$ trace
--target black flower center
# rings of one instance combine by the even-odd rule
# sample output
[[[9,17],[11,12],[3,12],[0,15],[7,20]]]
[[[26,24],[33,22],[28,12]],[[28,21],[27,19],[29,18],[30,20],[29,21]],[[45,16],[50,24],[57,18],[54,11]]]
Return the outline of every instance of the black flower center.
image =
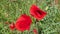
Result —
[[[38,10],[37,9],[37,13],[41,15],[43,14]]]

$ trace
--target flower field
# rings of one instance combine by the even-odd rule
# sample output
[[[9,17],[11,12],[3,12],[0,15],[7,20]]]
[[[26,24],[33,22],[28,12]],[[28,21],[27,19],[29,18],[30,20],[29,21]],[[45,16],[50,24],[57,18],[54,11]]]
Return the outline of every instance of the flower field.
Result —
[[[56,3],[55,0],[0,0],[0,34],[60,34],[60,8],[59,7],[60,5]],[[34,9],[31,8],[32,5],[34,4],[34,5],[36,5],[37,7],[34,7]],[[35,13],[35,12],[32,12],[38,10],[41,12],[41,14],[38,12]],[[20,15],[24,14],[23,16]],[[40,16],[43,16],[40,18]],[[36,19],[38,19],[37,21]],[[25,14],[27,14],[25,15]],[[29,15],[27,16],[27,15]],[[31,16],[29,17],[29,16]],[[60,2],[59,2],[60,3]],[[38,8],[37,7],[38,7]],[[36,8],[36,9],[35,8]],[[40,9],[41,9],[41,10]],[[38,13],[39,13],[39,14]],[[32,14],[32,15],[31,14]],[[37,16],[38,15],[38,16]],[[44,18],[43,18],[44,17]],[[22,22],[22,23],[21,23]],[[22,26],[21,25],[22,25]],[[16,27],[15,26],[16,26]]]

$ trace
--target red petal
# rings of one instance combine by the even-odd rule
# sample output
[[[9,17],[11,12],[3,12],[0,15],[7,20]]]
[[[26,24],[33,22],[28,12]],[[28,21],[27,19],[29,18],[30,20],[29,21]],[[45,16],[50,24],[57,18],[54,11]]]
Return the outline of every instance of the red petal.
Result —
[[[15,24],[13,23],[11,24],[10,25],[10,29],[13,30],[14,30],[15,26]]]
[[[34,34],[38,34],[38,31],[35,29],[33,29]]]
[[[32,21],[30,17],[31,16],[29,16],[25,14],[24,14],[20,16],[17,20],[15,25],[17,30],[22,31],[22,32],[26,30],[29,30],[30,28],[30,24],[31,26]]]
[[[30,9],[30,14],[34,17],[39,20],[43,19],[46,15],[47,13],[40,9],[35,5],[32,5]]]

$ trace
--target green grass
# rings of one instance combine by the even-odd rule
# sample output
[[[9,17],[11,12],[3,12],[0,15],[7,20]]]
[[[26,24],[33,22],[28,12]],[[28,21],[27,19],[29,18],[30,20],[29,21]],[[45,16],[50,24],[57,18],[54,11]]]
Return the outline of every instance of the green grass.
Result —
[[[10,23],[17,21],[16,20],[21,14],[26,13],[28,15],[30,15],[29,10],[30,6],[33,4],[37,4],[38,6],[38,7],[47,12],[47,15],[43,20],[39,21],[40,27],[42,28],[42,32],[44,32],[44,34],[60,34],[60,11],[56,5],[55,6],[54,0],[49,1],[51,0],[36,0],[38,1],[34,0],[15,0],[17,1],[11,0],[0,0],[0,34],[21,34],[21,32],[17,30],[11,31],[8,24],[4,24],[8,21]],[[35,20],[36,19],[32,18],[33,22],[32,26],[31,24],[31,31],[33,31],[32,30],[34,27],[34,26],[38,27],[34,24]],[[33,32],[27,32],[29,31],[24,31],[23,34],[29,34],[27,33],[32,34],[33,34]]]

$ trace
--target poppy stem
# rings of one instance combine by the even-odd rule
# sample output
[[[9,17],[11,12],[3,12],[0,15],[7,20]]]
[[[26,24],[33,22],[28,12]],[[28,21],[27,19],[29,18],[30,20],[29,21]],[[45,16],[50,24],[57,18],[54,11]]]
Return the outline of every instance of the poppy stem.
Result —
[[[40,27],[38,22],[40,21],[36,19],[36,23],[35,23],[37,27],[38,31],[38,34],[42,34],[41,33],[42,28]]]
[[[38,24],[39,20],[36,19],[35,24]]]
[[[20,33],[23,34],[23,32]]]

